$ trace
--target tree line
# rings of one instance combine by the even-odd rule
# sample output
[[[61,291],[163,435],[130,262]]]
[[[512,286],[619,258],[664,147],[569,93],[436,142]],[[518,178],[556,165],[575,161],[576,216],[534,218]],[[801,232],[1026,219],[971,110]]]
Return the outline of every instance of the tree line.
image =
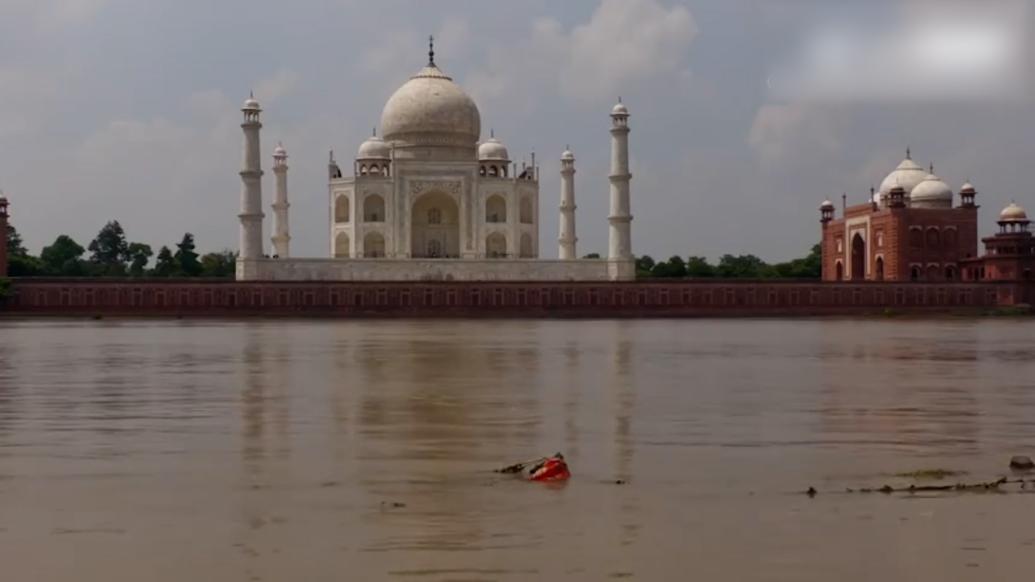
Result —
[[[128,241],[123,228],[118,221],[109,221],[85,248],[68,235],[60,235],[37,256],[31,255],[25,247],[21,237],[13,225],[8,225],[7,234],[9,266],[8,274],[13,277],[153,277],[157,278],[186,277],[231,278],[235,272],[236,253],[228,250],[201,255],[197,252],[193,234],[186,232],[180,242],[174,245],[175,251],[166,246],[161,246],[156,257],[150,245]],[[152,256],[155,260],[151,267]]]
[[[668,261],[657,262],[649,256],[641,256],[636,260],[637,278],[657,278],[672,279],[695,278],[748,279],[775,279],[782,278],[805,279],[821,279],[821,246],[816,244],[807,256],[783,263],[769,264],[758,257],[750,254],[736,256],[728,254],[722,256],[717,264],[710,264],[706,258],[698,256],[691,256],[686,260],[679,256],[673,256]]]

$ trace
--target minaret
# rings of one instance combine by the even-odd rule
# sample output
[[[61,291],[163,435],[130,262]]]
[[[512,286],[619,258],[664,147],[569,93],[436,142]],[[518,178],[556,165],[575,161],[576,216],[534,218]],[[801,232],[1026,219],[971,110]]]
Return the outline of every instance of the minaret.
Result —
[[[273,154],[273,169],[276,179],[276,188],[272,209],[274,213],[274,221],[272,242],[275,256],[286,259],[290,257],[289,208],[287,182],[287,175],[288,167],[287,162],[288,156],[284,147],[279,143]]]
[[[252,95],[243,105],[244,120],[241,126],[244,133],[243,165],[240,175],[242,180],[241,211],[239,215],[241,225],[239,258],[243,260],[255,260],[263,258],[263,239],[262,235],[263,221],[261,179],[263,175],[260,156],[260,130],[262,126],[260,119],[261,108],[259,102]]]
[[[7,236],[9,213],[9,202],[1,190],[0,193],[0,278],[6,278],[8,271],[8,259]]]
[[[577,242],[575,216],[576,205],[575,200],[574,177],[576,171],[574,166],[575,160],[574,155],[567,147],[561,158],[561,190],[560,213],[559,254],[560,260],[573,260],[577,258],[576,244]]]
[[[635,265],[631,245],[630,183],[628,137],[630,130],[628,125],[629,111],[619,98],[619,103],[611,110],[612,126],[610,131],[612,136],[612,149],[610,178],[609,255],[609,272],[611,280],[633,280],[635,276]]]

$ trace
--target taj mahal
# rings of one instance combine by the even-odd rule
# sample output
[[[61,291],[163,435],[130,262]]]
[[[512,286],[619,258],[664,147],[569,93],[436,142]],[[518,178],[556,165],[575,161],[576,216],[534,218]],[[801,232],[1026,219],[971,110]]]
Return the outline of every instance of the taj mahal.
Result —
[[[430,44],[427,63],[387,100],[380,119],[381,137],[375,134],[360,145],[351,169],[342,167],[331,153],[328,169],[328,258],[296,258],[291,255],[290,242],[287,150],[279,144],[273,152],[274,194],[272,204],[271,252],[265,248],[260,136],[262,107],[253,95],[242,105],[244,145],[237,280],[249,281],[619,281],[635,279],[631,234],[628,108],[620,102],[611,110],[611,143],[609,251],[605,259],[579,259],[577,252],[574,154],[566,149],[560,158],[558,259],[542,259],[539,246],[540,216],[539,166],[512,162],[507,147],[493,134],[483,141],[480,111],[473,99],[435,64],[434,44]]]

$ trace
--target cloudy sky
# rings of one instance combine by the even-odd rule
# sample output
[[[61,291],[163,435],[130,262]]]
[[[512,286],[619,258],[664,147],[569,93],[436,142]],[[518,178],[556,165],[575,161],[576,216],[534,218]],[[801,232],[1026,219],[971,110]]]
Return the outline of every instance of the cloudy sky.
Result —
[[[109,218],[121,220],[131,239],[161,246],[193,231],[204,251],[236,247],[240,182],[240,103],[252,88],[264,105],[264,163],[279,139],[289,149],[294,255],[326,255],[326,156],[331,147],[346,161],[378,121],[384,101],[426,60],[426,36],[436,34],[438,61],[479,102],[486,134],[491,126],[518,160],[535,151],[542,163],[542,256],[556,257],[558,157],[566,143],[576,152],[579,253],[606,251],[608,112],[620,94],[632,112],[634,251],[658,256],[752,252],[772,261],[801,256],[818,238],[817,205],[825,198],[859,200],[901,160],[907,145],[955,188],[968,178],[979,187],[983,230],[994,227],[994,213],[1012,199],[1035,208],[1035,106],[1031,99],[1027,38],[1034,26],[1022,3],[984,0],[949,7],[947,2],[812,0],[301,0],[3,0],[0,4],[0,186],[12,201],[13,220],[34,252],[64,232],[85,244]],[[273,177],[267,172],[265,205],[269,204]]]

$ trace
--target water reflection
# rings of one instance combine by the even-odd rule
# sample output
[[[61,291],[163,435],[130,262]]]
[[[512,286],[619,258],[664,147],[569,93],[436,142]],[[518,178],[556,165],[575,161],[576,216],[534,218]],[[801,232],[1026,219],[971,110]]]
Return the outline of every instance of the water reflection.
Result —
[[[1002,472],[1004,460],[1035,440],[1035,339],[1028,324],[1008,321],[702,321],[300,322],[8,322],[0,346],[0,557],[9,578],[18,580],[349,579],[682,579],[689,570],[710,579],[830,579],[966,579],[976,566],[987,579],[1021,575],[1032,544],[1019,495],[913,498],[788,495],[812,484],[828,491],[882,482],[898,471],[941,467],[983,476]],[[570,459],[576,477],[563,487],[545,487],[493,474],[491,468],[560,450]]]

